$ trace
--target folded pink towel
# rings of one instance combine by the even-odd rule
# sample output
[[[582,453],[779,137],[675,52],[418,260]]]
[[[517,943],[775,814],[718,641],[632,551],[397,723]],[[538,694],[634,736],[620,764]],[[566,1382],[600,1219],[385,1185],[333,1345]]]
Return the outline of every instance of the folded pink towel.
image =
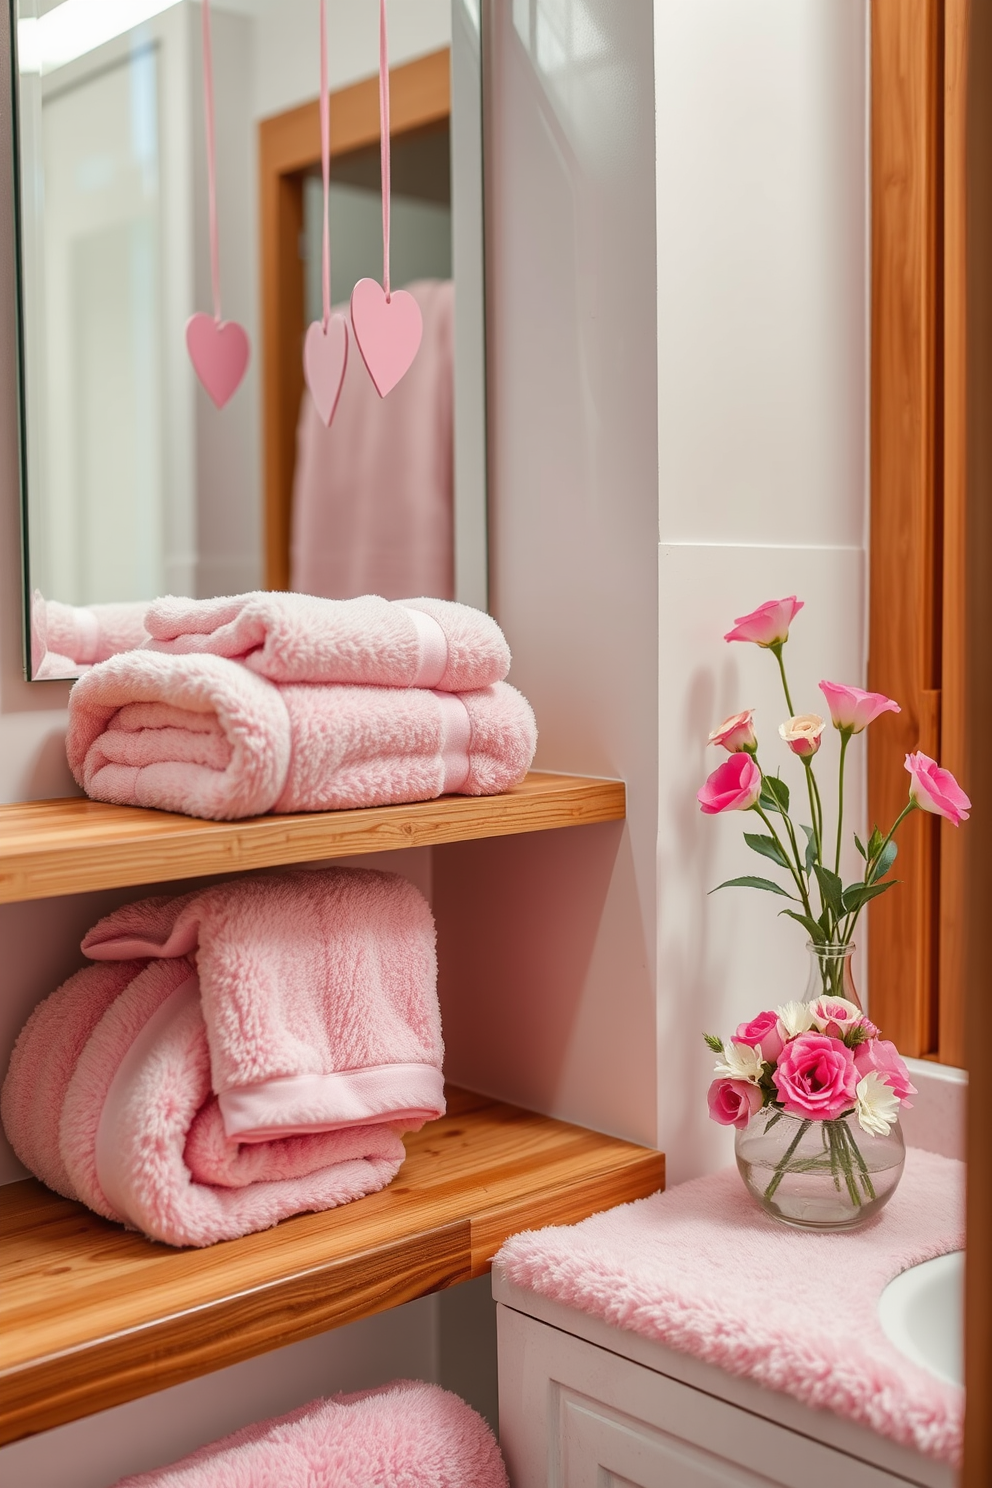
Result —
[[[506,1472],[496,1440],[486,1423],[464,1401],[437,1386],[413,1381],[398,1381],[374,1390],[315,1401],[285,1416],[254,1425],[202,1449],[170,1467],[120,1481],[116,1488],[297,1488],[428,1488],[509,1488]]]
[[[83,943],[88,954],[103,959],[79,972],[36,1008],[17,1041],[2,1094],[3,1125],[18,1157],[50,1187],[102,1214],[173,1245],[203,1245],[263,1229],[296,1212],[326,1209],[384,1187],[405,1158],[400,1135],[444,1111],[433,920],[420,892],[397,875],[333,868],[238,880],[172,901],[160,899],[126,907],[100,922]]]
[[[210,1050],[212,1081],[228,1137],[244,1142],[324,1129],[391,1121],[411,1130],[444,1113],[441,1030],[436,994],[435,929],[430,909],[420,890],[398,874],[334,867],[246,877],[175,898],[157,897],[124,906],[101,920],[82,941],[82,952],[97,962],[129,962],[139,957],[188,958],[196,970]]]
[[[198,601],[164,596],[148,608],[149,649],[175,655],[207,653],[242,662],[253,671],[278,683],[333,683],[429,688],[450,692],[474,690],[505,679],[511,655],[499,626],[489,614],[455,602],[428,598],[390,601],[373,594],[343,601],[285,592],[255,592],[232,597]]]
[[[829,1409],[928,1455],[957,1463],[960,1455],[964,1392],[910,1362],[885,1336],[878,1317],[878,1299],[887,1283],[910,1266],[964,1246],[964,1164],[917,1149],[909,1149],[902,1184],[878,1217],[853,1233],[817,1234],[787,1228],[765,1215],[747,1194],[734,1168],[596,1215],[576,1225],[519,1234],[505,1244],[496,1259],[510,1281],[606,1321],[793,1396],[815,1408]]]
[[[148,607],[148,601],[95,604],[86,606],[74,606],[46,598],[36,589],[32,596],[31,627],[32,676],[36,678],[75,677],[85,668],[121,652],[136,648],[149,641],[143,618]]]
[[[461,695],[417,688],[297,684],[277,686],[225,657],[171,656],[136,650],[95,667],[75,685],[69,699],[68,761],[77,781],[93,799],[159,808],[212,819],[237,819],[269,812],[317,811],[429,800],[446,793],[485,795],[503,792],[525,777],[536,747],[536,728],[530,704],[505,681]]]

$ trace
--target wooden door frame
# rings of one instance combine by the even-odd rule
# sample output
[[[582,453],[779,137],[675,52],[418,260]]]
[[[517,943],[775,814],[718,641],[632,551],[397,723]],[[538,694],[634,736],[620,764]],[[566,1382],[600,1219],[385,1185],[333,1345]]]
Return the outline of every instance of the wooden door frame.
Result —
[[[303,262],[301,252],[304,177],[321,163],[319,101],[315,100],[261,121],[259,128],[263,451],[263,534],[266,588],[285,591],[289,586],[292,489],[297,425],[303,391],[302,346],[305,311]],[[390,73],[391,136],[396,136],[443,122],[451,116],[450,48],[444,48],[393,69]],[[378,76],[373,76],[331,94],[331,153],[335,157],[379,142]]]
[[[967,782],[965,750],[965,230],[965,76],[968,0],[872,0],[872,281],[870,641],[869,687],[897,699],[903,711],[876,721],[868,737],[869,817],[887,827],[906,802],[905,755],[920,748]],[[964,845],[960,832],[918,812],[901,829],[896,874],[904,886],[870,906],[869,985],[874,1016],[905,1053],[965,1064],[963,942],[960,930]]]

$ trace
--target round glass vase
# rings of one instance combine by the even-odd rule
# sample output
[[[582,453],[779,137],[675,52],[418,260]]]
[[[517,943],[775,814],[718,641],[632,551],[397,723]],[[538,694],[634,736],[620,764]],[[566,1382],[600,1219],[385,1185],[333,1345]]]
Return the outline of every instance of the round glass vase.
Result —
[[[768,1105],[756,1113],[745,1128],[736,1131],[735,1152],[739,1170],[750,1193],[771,1216],[793,1226],[817,1230],[852,1229],[867,1221],[885,1205],[901,1179],[905,1158],[905,1143],[897,1120],[883,1136],[864,1131],[853,1113],[830,1121],[802,1120]],[[850,968],[855,945],[808,943],[810,971],[802,1002],[811,1003],[823,997],[840,997],[862,1009]]]
[[[769,1215],[794,1227],[824,1231],[854,1229],[875,1215],[891,1197],[902,1175],[906,1146],[897,1120],[883,1137],[864,1131],[853,1114],[830,1121],[801,1120],[769,1106],[756,1113],[745,1129],[736,1131],[735,1157],[746,1188]]]

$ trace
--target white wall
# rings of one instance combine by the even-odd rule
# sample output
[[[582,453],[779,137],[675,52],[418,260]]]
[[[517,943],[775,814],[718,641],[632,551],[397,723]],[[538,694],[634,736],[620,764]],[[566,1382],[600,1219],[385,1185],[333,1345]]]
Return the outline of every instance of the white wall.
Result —
[[[727,878],[768,868],[742,843],[742,818],[702,818],[694,792],[722,755],[704,744],[710,728],[741,707],[756,706],[762,762],[782,771],[798,798],[805,795],[802,770],[776,736],[787,712],[771,655],[721,640],[734,619],[766,599],[796,592],[805,602],[786,652],[796,710],[827,712],[816,684],[823,678],[864,685],[868,386],[867,0],[656,0],[660,650],[658,1036],[659,1137],[675,1180],[730,1160],[730,1135],[707,1120],[704,1096],[712,1064],[699,1030],[725,1033],[766,1005],[800,995],[806,980],[804,931],[776,915],[781,901],[752,890],[707,891]],[[848,834],[864,812],[864,745],[854,745],[847,789]],[[835,821],[836,736],[831,730],[819,756],[827,822]]]

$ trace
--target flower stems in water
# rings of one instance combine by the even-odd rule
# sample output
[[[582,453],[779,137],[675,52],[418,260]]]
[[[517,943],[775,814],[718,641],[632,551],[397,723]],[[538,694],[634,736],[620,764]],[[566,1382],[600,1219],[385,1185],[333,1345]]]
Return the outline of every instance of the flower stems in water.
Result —
[[[843,1118],[819,1123],[821,1130],[822,1152],[817,1156],[796,1158],[795,1154],[807,1131],[815,1123],[811,1120],[802,1120],[798,1131],[775,1168],[774,1173],[765,1191],[766,1202],[771,1200],[787,1174],[823,1171],[828,1165],[836,1192],[841,1192],[842,1180],[853,1208],[860,1208],[864,1201],[859,1190],[859,1181],[867,1201],[874,1201],[877,1195],[869,1172],[847,1119]],[[765,1126],[766,1133],[775,1122],[773,1117]]]

